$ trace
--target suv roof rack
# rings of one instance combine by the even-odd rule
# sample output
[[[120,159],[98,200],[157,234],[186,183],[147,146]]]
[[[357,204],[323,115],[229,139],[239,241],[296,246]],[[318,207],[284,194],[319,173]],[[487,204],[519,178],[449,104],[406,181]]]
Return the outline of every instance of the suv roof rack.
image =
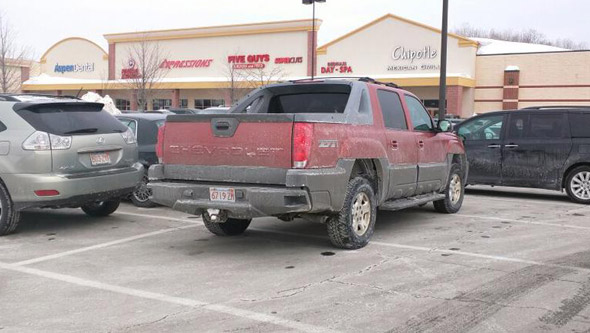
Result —
[[[0,93],[0,101],[10,101],[21,102],[23,101],[17,97],[19,96],[42,97],[60,99],[74,99],[78,100],[81,99],[75,96],[67,95],[53,95],[49,94],[27,93]]]
[[[314,77],[313,80],[311,78],[307,78],[295,80],[291,80],[288,82],[293,82],[293,83],[305,81],[312,81],[330,79],[355,79],[359,81],[364,82],[382,85],[394,88],[398,88],[400,87],[396,84],[392,82],[384,82],[378,81],[370,77],[360,76],[333,76],[329,77]]]
[[[551,109],[590,109],[590,105],[552,105],[550,106],[534,106],[522,108],[522,109],[526,110],[530,110]]]

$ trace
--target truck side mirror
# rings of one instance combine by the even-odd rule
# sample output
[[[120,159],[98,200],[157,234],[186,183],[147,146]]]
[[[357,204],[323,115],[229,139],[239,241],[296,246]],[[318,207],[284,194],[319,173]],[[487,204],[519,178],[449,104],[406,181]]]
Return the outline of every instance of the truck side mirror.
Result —
[[[437,126],[439,131],[442,132],[452,132],[453,130],[453,124],[448,120],[444,119],[439,121]]]

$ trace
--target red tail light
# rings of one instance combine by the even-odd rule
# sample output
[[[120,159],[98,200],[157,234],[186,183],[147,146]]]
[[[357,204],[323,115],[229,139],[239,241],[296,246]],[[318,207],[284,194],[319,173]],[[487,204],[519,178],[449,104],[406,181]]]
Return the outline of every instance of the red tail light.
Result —
[[[295,123],[293,127],[293,145],[292,154],[293,168],[304,168],[307,166],[311,149],[312,141],[313,128],[313,124],[309,123]]]
[[[59,191],[55,190],[35,190],[34,192],[37,196],[41,197],[52,196],[57,196],[60,194]]]
[[[157,143],[155,149],[156,147],[156,154],[158,158],[160,163],[162,162],[163,154],[164,137],[165,131],[165,124],[161,126],[160,126],[158,130]]]

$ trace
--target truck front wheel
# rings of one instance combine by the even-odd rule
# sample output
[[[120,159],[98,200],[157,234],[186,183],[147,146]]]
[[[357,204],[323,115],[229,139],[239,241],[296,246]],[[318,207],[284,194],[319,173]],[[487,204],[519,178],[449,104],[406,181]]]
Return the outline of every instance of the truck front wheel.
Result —
[[[225,222],[221,223],[217,222],[212,222],[209,217],[208,213],[204,213],[202,216],[205,227],[212,233],[218,236],[229,236],[240,235],[247,229],[251,222],[251,219],[240,219],[228,218]]]
[[[451,168],[447,185],[444,193],[446,198],[440,200],[434,201],[434,206],[437,211],[443,213],[452,214],[458,212],[461,208],[464,197],[464,184],[463,173],[460,166],[457,164],[453,164]]]
[[[343,207],[338,214],[329,218],[327,222],[327,229],[330,240],[334,246],[345,249],[358,249],[367,245],[373,235],[377,212],[375,195],[372,187],[367,179],[360,177],[356,177],[349,182]]]

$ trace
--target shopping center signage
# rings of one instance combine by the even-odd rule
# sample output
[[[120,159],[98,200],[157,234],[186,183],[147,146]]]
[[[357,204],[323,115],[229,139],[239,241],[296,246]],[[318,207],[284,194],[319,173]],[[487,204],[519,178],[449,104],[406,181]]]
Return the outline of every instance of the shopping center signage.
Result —
[[[209,68],[214,59],[205,59],[183,60],[168,60],[166,59],[161,63],[160,68],[172,69],[183,68]]]
[[[270,60],[270,54],[251,54],[249,55],[234,55],[228,56],[228,63],[232,65],[232,68],[237,69],[263,69]]]
[[[61,65],[57,62],[54,68],[54,72],[63,74],[67,72],[94,72],[95,68],[95,64],[90,62],[88,63],[71,64],[65,65]]]
[[[320,68],[320,72],[323,74],[334,73],[339,73],[344,74],[353,73],[353,71],[352,66],[350,66],[344,61],[331,61],[333,62],[328,62],[326,66]]]
[[[410,48],[403,46],[395,46],[391,53],[391,57],[395,64],[386,66],[388,71],[411,71],[434,70],[439,70],[439,64],[435,61],[438,57],[438,50],[430,46],[425,46],[421,48]]]
[[[135,79],[140,77],[139,71],[137,67],[134,59],[130,58],[127,63],[127,68],[123,68],[121,71],[121,78],[124,79]]]

